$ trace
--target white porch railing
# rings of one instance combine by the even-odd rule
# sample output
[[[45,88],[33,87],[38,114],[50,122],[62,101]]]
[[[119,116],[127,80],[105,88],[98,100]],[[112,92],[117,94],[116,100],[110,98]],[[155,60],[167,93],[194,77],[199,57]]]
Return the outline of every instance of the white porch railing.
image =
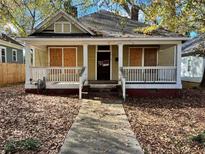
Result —
[[[46,80],[46,81],[51,82],[72,82],[79,82],[80,73],[82,69],[82,67],[32,67],[30,68],[31,72],[31,78],[34,82],[38,80],[39,79],[43,79],[44,76]]]
[[[168,66],[154,66],[152,67],[124,67],[123,66],[122,71],[125,77],[126,81],[126,83],[176,83],[177,78],[176,76],[177,74],[176,69],[177,71],[176,67]]]

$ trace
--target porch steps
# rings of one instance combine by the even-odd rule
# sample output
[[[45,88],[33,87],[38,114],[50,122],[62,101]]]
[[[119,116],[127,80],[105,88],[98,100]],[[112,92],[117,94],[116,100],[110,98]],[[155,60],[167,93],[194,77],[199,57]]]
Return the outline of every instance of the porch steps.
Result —
[[[104,85],[92,84],[87,87],[83,89],[83,98],[92,98],[97,97],[102,98],[117,97],[121,96],[121,87],[118,85],[114,84]]]

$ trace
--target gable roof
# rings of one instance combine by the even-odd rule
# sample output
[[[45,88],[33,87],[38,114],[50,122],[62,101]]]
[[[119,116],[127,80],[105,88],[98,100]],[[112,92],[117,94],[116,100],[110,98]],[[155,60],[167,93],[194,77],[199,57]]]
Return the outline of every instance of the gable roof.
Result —
[[[103,36],[120,37],[166,37],[183,37],[183,36],[176,33],[170,32],[164,29],[159,29],[155,31],[150,35],[146,35],[136,31],[137,28],[143,28],[149,26],[149,25],[129,18],[120,16],[108,11],[102,10],[103,11],[96,12],[92,14],[85,16],[82,17],[78,20],[81,22],[86,26],[92,30],[99,34],[102,34]],[[120,23],[125,22],[125,24],[124,25]]]
[[[0,33],[0,40],[7,41],[5,42],[13,43],[13,44],[22,46],[24,46],[12,38],[3,33]]]
[[[69,21],[70,21],[77,27],[81,30],[86,33],[88,33],[92,35],[94,35],[94,33],[87,28],[81,23],[76,19],[70,15],[61,10],[61,11],[58,12],[51,17],[43,21],[38,25],[35,28],[35,32],[34,32],[30,35],[34,35],[32,34],[41,32],[52,24],[56,21],[62,17],[63,17]]]
[[[202,44],[204,44],[205,46],[205,34],[201,34],[203,35],[199,35],[199,36],[192,39],[186,42],[182,45],[182,55],[185,56],[193,55],[197,54],[196,51],[197,48]]]
[[[77,37],[94,37],[92,36],[99,37],[113,37],[117,38],[121,37],[128,38],[150,38],[154,37],[161,38],[167,38],[171,37],[176,38],[183,38],[185,37],[179,34],[175,33],[174,33],[164,29],[158,29],[154,31],[151,34],[147,35],[141,33],[136,31],[137,28],[141,28],[149,26],[149,25],[133,20],[129,18],[120,16],[108,11],[102,10],[97,12],[78,18],[80,19],[76,19],[66,13],[62,11],[61,11],[57,13],[52,17],[44,21],[36,27],[36,31],[29,36],[31,36],[36,37],[34,36],[41,37],[57,37],[55,38],[62,37],[70,37],[68,38]],[[60,34],[56,33],[41,33],[43,30],[56,21],[62,16],[68,18],[66,19],[70,20],[79,27],[87,33],[83,34],[76,34],[72,33],[68,34],[64,33]],[[88,35],[85,34],[90,34]]]

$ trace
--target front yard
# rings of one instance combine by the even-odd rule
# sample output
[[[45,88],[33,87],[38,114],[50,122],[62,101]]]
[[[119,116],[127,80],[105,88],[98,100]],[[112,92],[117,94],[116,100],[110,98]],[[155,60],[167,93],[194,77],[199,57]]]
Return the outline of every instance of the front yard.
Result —
[[[20,151],[20,153],[47,153],[51,154],[58,153],[59,150],[67,133],[73,122],[75,118],[78,113],[80,107],[80,103],[77,97],[73,98],[54,96],[56,97],[39,95],[30,94],[26,94],[24,91],[23,85],[11,87],[0,88],[0,154],[4,151],[5,144],[12,140],[21,140],[25,139],[30,138],[40,141],[40,148],[33,152],[29,151]]]
[[[132,128],[135,133],[138,140],[140,144],[145,151],[145,153],[151,153],[155,154],[162,153],[198,153],[200,154],[205,153],[205,149],[204,146],[199,144],[192,141],[192,137],[201,133],[205,130],[205,91],[201,91],[196,89],[191,89],[189,90],[182,90],[182,98],[161,98],[163,99],[155,98],[132,98],[128,99],[126,103],[124,103],[124,107]],[[204,138],[205,141],[205,135]]]

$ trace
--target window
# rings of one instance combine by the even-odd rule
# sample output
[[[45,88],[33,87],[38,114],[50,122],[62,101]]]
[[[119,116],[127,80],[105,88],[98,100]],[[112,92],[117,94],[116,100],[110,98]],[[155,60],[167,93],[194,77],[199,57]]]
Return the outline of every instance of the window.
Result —
[[[2,47],[0,47],[0,61],[1,63],[5,63],[6,61],[6,48]]]
[[[191,70],[191,63],[192,63],[191,59],[188,60],[188,64],[187,71],[190,72]]]
[[[17,62],[17,50],[13,49],[12,52],[12,60],[13,62]]]
[[[68,22],[56,22],[54,25],[54,32],[57,33],[70,33],[71,31],[71,24]]]

